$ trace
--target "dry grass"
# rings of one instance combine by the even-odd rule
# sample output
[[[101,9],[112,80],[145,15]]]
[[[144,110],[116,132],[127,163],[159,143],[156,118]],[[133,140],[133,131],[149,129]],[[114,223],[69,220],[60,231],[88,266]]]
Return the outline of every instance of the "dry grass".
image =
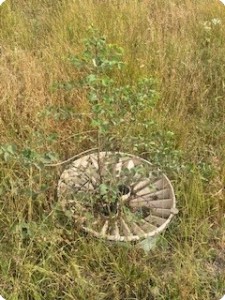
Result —
[[[7,0],[0,8],[0,146],[16,145],[17,149],[6,157],[2,154],[0,160],[0,278],[0,292],[7,300],[72,299],[136,299],[140,300],[161,299],[204,299],[212,300],[220,299],[225,292],[225,219],[224,189],[225,177],[225,101],[225,58],[224,54],[225,8],[217,1],[170,0],[134,1],[49,0],[39,1]],[[156,250],[146,254],[133,246],[127,248],[86,237],[58,219],[56,212],[55,188],[61,169],[38,169],[21,158],[21,152],[28,148],[40,156],[53,151],[61,160],[93,146],[91,139],[89,118],[77,116],[87,113],[89,108],[84,92],[53,90],[54,82],[75,79],[78,75],[67,59],[69,54],[79,53],[82,49],[82,39],[86,37],[86,30],[91,24],[107,37],[109,41],[124,47],[127,67],[117,80],[133,82],[139,75],[152,76],[157,79],[160,99],[152,114],[160,134],[169,131],[174,133],[173,142],[168,146],[167,140],[162,144],[168,172],[174,180],[180,214],[162,238]],[[54,114],[65,111],[65,107],[73,108],[73,117],[56,118]],[[182,154],[179,158],[166,152],[166,146],[172,154],[179,150]],[[213,24],[213,18],[221,20],[221,24]],[[54,112],[46,116],[49,107],[54,108]],[[86,131],[82,136],[74,135]]]

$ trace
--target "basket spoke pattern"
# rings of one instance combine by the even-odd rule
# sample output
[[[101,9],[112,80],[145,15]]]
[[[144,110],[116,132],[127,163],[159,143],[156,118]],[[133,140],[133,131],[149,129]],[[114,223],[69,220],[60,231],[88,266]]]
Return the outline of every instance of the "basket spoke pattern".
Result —
[[[135,156],[118,152],[99,152],[86,155],[74,161],[62,174],[59,181],[57,193],[62,205],[63,209],[72,211],[76,220],[81,223],[83,229],[97,237],[118,241],[135,241],[149,237],[159,233],[167,227],[173,216],[177,213],[175,197],[172,185],[167,177],[158,170],[154,170],[153,166],[147,161]]]

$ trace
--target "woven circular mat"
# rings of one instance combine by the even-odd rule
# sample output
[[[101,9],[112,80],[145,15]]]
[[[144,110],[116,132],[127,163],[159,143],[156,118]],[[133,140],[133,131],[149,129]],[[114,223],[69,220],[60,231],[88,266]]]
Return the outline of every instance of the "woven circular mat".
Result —
[[[58,183],[58,197],[62,205],[63,210],[72,212],[75,219],[85,231],[90,233],[97,237],[117,241],[136,241],[157,235],[167,227],[173,217],[178,211],[176,208],[176,201],[172,185],[167,176],[157,169],[154,168],[151,163],[139,157],[118,152],[97,152],[82,156],[71,163],[63,172]]]

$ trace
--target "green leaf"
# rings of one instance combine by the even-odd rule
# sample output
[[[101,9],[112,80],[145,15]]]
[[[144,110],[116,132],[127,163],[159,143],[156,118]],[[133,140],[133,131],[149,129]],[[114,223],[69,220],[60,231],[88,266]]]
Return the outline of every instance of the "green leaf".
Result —
[[[108,186],[107,185],[103,183],[104,184],[101,184],[99,185],[100,195],[103,195],[101,196],[105,195],[108,191]]]
[[[95,74],[91,74],[86,77],[86,81],[90,84],[95,83],[98,79],[98,78]]]
[[[10,156],[8,152],[4,152],[3,156],[5,161],[8,161]]]
[[[7,152],[13,155],[15,155],[16,151],[16,146],[14,145],[9,144],[8,146],[7,144],[6,150]]]

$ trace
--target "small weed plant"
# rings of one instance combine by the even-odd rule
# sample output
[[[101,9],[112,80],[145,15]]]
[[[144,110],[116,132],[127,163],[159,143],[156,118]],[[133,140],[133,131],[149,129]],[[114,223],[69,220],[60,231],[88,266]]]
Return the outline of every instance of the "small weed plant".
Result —
[[[70,56],[69,61],[73,64],[80,76],[78,80],[67,83],[60,84],[60,87],[84,90],[89,104],[90,110],[91,128],[97,132],[96,141],[98,152],[119,149],[125,149],[133,143],[134,134],[138,134],[137,130],[143,129],[147,130],[154,125],[154,120],[149,120],[143,115],[155,108],[158,98],[158,94],[155,89],[156,81],[151,77],[140,77],[132,84],[127,83],[125,78],[118,82],[118,77],[122,78],[123,73],[126,73],[126,64],[123,58],[124,50],[117,45],[108,43],[106,37],[101,36],[97,30],[92,27],[88,30],[89,37],[84,40],[84,47],[83,51],[80,55]],[[113,173],[108,172],[107,176],[101,176],[101,163],[99,163],[99,175],[100,179],[99,186],[99,195],[94,195],[89,203],[95,206],[98,202],[97,209],[98,211],[102,209],[99,205],[103,207],[106,215],[116,210],[118,200],[122,193],[118,190],[122,183],[114,182]],[[127,125],[133,129],[127,135]],[[132,177],[128,169],[128,177]]]
[[[115,44],[108,43],[106,37],[100,35],[98,31],[91,27],[88,32],[89,36],[84,42],[84,50],[80,55],[72,56],[69,59],[81,75],[81,79],[75,82],[71,80],[70,87],[85,90],[88,101],[90,105],[91,115],[91,124],[92,128],[97,129],[97,143],[99,151],[110,148],[116,149],[115,140],[121,132],[120,128],[127,127],[127,123],[131,126],[141,126],[148,127],[153,121],[140,120],[139,117],[143,111],[150,110],[155,106],[158,98],[158,94],[154,88],[155,84],[155,80],[151,77],[143,77],[137,78],[133,85],[126,83],[126,80],[118,81],[118,77],[121,78],[126,71],[126,64],[123,59],[124,49]],[[133,137],[121,136],[121,148],[127,148],[123,145],[131,143]],[[67,87],[68,83],[61,85]]]

